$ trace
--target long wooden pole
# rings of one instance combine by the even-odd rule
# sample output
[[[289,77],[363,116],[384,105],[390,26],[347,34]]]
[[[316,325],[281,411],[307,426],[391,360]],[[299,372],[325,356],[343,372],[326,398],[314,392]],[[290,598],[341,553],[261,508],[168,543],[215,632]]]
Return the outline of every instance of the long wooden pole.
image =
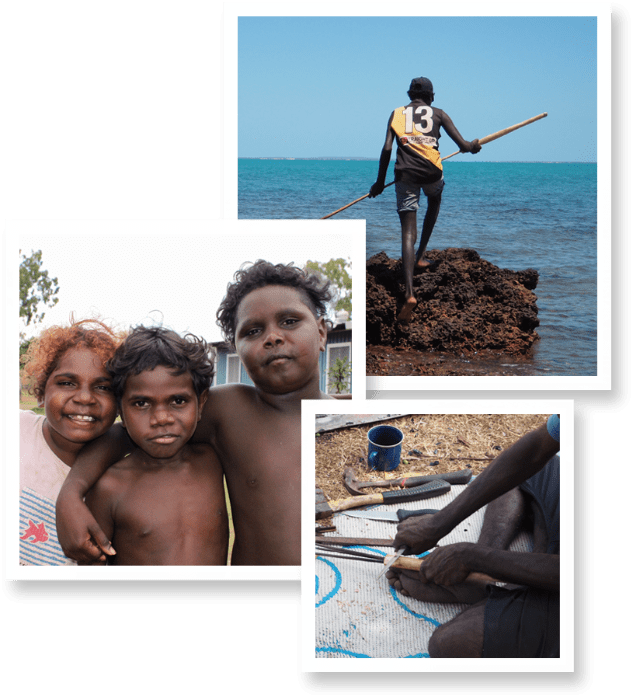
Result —
[[[507,134],[534,122],[547,116],[547,112],[541,114],[509,127],[479,139],[479,143],[482,145],[497,139]],[[368,197],[369,193],[330,213],[320,219],[327,219],[346,209]],[[441,161],[446,160],[462,152],[459,150],[442,158]],[[386,188],[396,183],[393,181],[383,187]]]
[[[541,119],[547,116],[547,112],[546,112],[504,129],[479,139],[479,143],[482,145],[497,139],[507,134]],[[462,152],[459,150],[451,154],[442,158],[443,161],[452,157]]]
[[[320,219],[327,219],[361,201],[369,196],[369,193],[355,200],[350,203],[323,217]],[[386,184],[384,188],[386,188],[394,184],[395,182],[393,181],[388,184]]]

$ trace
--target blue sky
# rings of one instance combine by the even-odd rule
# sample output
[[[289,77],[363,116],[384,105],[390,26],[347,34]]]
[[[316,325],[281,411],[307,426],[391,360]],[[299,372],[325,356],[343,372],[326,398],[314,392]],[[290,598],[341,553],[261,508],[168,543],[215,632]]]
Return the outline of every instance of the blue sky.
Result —
[[[597,117],[597,19],[593,17],[240,17],[238,24],[238,93],[239,107],[238,150],[239,157],[379,157],[390,111],[408,101],[406,93],[411,79],[422,75],[433,80],[436,106],[447,112],[466,140],[484,136],[547,111],[548,117],[485,146],[479,159],[493,161],[595,161]],[[444,156],[457,149],[445,133],[439,144]],[[458,160],[473,156],[459,154]]]

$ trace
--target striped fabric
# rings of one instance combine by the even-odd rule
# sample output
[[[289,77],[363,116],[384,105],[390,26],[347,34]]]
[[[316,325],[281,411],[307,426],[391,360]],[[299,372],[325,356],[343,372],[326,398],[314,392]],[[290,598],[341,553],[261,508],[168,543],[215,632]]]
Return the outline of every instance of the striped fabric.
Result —
[[[73,561],[65,557],[58,541],[55,520],[55,502],[39,495],[31,489],[26,488],[21,491],[20,500],[20,564],[41,566],[54,565],[74,565]]]

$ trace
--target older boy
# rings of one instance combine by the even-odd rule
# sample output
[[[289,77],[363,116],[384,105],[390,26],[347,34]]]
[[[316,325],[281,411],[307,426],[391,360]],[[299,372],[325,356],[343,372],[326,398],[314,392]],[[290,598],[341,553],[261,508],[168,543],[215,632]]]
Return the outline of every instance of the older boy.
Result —
[[[233,384],[212,388],[193,440],[212,445],[219,457],[226,477],[235,529],[235,540],[231,563],[237,565],[300,565],[300,400],[328,398],[319,389],[319,353],[325,349],[327,331],[325,322],[326,304],[330,297],[327,286],[316,277],[292,266],[260,261],[237,272],[218,311],[218,321],[228,342],[233,344],[255,386]],[[95,445],[85,455],[58,499],[58,524],[62,546],[70,557],[87,560],[109,551],[109,543],[81,502],[81,498],[106,467],[125,452],[126,440],[116,433],[107,435],[108,444]]]
[[[184,337],[164,328],[147,328],[140,326],[131,332],[108,363],[123,427],[136,447],[131,454],[111,466],[88,493],[86,500],[100,526],[116,547],[117,554],[107,559],[109,563],[120,565],[226,565],[228,550],[228,519],[223,483],[223,471],[214,451],[209,444],[190,444],[207,398],[214,369],[206,342],[190,334]]]
[[[426,77],[412,79],[408,93],[411,102],[407,105],[396,109],[390,115],[385,142],[380,157],[378,176],[369,193],[370,198],[380,195],[385,187],[385,179],[391,156],[393,140],[395,135],[398,148],[395,169],[395,187],[402,234],[402,261],[405,278],[405,302],[398,316],[399,321],[408,322],[417,303],[413,290],[414,265],[418,270],[431,264],[423,257],[440,210],[442,190],[444,186],[443,171],[439,150],[440,127],[442,127],[463,152],[478,153],[481,149],[478,140],[465,141],[448,115],[440,109],[431,106],[434,99],[433,85]],[[420,188],[424,191],[428,201],[419,249],[414,259],[414,247],[417,235],[417,210],[419,206]]]

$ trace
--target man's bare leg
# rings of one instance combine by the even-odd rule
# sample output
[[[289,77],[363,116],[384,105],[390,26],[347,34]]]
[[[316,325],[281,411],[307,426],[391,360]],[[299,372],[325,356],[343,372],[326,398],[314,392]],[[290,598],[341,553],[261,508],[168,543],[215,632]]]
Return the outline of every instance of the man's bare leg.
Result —
[[[417,305],[417,301],[413,293],[413,269],[415,261],[415,244],[417,236],[417,216],[416,211],[403,211],[399,213],[401,225],[402,237],[402,261],[405,285],[405,302],[397,318],[400,322],[408,322],[414,309]]]
[[[436,196],[428,197],[427,209],[423,225],[422,234],[418,251],[416,255],[416,260],[415,267],[420,269],[431,265],[430,261],[424,259],[424,254],[431,236],[440,211],[441,201],[441,193]]]
[[[485,611],[486,601],[484,600],[475,604],[438,628],[431,636],[428,647],[429,655],[434,658],[479,658],[483,656],[483,651],[485,628]],[[514,497],[519,496],[523,499],[522,506],[525,511],[530,507],[533,519],[533,534],[534,540],[533,553],[546,553],[548,544],[547,530],[544,516],[536,502],[516,489],[508,493]],[[506,531],[496,530],[492,515],[487,522],[491,524],[484,533],[489,536],[487,542],[509,545],[514,535],[510,531],[511,525]],[[503,506],[497,511],[493,509],[492,514],[500,513]],[[515,530],[517,532],[521,521],[519,520]],[[481,543],[484,530],[482,525],[482,534],[479,539]]]
[[[516,535],[527,512],[526,498],[519,489],[515,488],[490,503],[486,509],[478,543],[496,549],[507,549]],[[476,603],[485,598],[486,583],[481,581],[468,581],[452,586],[440,586],[430,583],[422,583],[417,572],[389,570],[386,576],[391,586],[403,595],[427,602],[456,603]]]
[[[430,638],[428,646],[429,655],[433,658],[479,658],[483,657],[484,635],[484,616],[486,600],[484,600],[467,609],[448,622],[437,628]]]

